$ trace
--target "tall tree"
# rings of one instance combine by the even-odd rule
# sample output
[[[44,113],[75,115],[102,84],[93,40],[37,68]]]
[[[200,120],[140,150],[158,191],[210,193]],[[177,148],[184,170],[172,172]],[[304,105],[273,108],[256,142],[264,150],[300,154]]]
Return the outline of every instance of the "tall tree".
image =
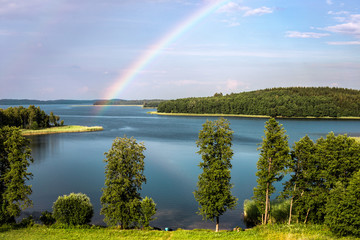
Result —
[[[274,118],[270,118],[266,123],[265,137],[263,139],[262,146],[258,149],[261,151],[257,166],[258,171],[256,173],[258,185],[254,189],[254,198],[262,214],[262,223],[267,224],[269,219],[270,205],[270,195],[276,191],[273,185],[274,181],[281,181],[284,176],[286,166],[287,166],[290,158],[289,153],[289,148],[287,139],[284,128]]]
[[[203,219],[212,221],[216,218],[216,231],[219,231],[219,217],[228,209],[233,209],[237,203],[237,199],[232,195],[231,190],[233,186],[230,182],[231,178],[230,171],[232,167],[230,160],[232,159],[233,153],[231,148],[232,144],[232,136],[233,132],[229,126],[229,121],[222,118],[215,121],[207,121],[203,125],[203,129],[200,131],[197,146],[201,149],[197,152],[202,156],[202,162],[200,162],[199,167],[204,171],[198,176],[197,190],[195,190],[194,195],[200,206],[198,214],[203,216]]]
[[[31,156],[31,150],[28,145],[30,144],[27,139],[21,135],[19,128],[6,126],[0,129],[0,224],[10,222],[14,222],[16,217],[20,215],[21,209],[31,206],[32,202],[28,197],[32,193],[31,186],[26,185],[26,181],[33,177],[31,173],[27,171],[27,168],[33,160]]]
[[[284,185],[284,190],[282,194],[285,197],[291,197],[290,204],[289,219],[288,224],[292,224],[291,223],[293,212],[293,208],[299,208],[297,207],[293,207],[297,202],[303,200],[307,197],[309,192],[312,188],[314,180],[312,177],[316,170],[316,164],[314,160],[315,144],[307,135],[294,144],[293,149],[291,152],[291,161],[289,161],[289,168],[293,173],[288,181]],[[310,201],[305,200],[301,203],[309,203]],[[303,206],[307,209],[309,207]]]
[[[147,181],[144,175],[144,156],[143,151],[146,149],[143,143],[137,143],[134,138],[127,138],[126,136],[123,138],[116,138],[113,143],[111,149],[105,153],[106,158],[104,161],[107,163],[105,173],[105,186],[102,190],[101,204],[102,204],[101,214],[105,215],[105,222],[110,225],[120,225],[123,229],[128,227],[137,223],[140,216],[141,209],[140,196],[139,190],[143,189],[141,184]]]

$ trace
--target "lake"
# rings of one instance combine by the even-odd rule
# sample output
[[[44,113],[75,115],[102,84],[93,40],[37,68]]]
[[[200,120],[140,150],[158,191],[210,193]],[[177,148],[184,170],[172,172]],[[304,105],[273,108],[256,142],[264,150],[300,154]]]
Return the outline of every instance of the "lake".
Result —
[[[33,179],[28,183],[32,185],[32,192],[33,207],[26,210],[28,214],[36,214],[44,210],[52,211],[52,204],[58,197],[73,192],[81,192],[87,194],[90,198],[95,211],[92,223],[97,224],[103,224],[103,218],[100,214],[100,205],[101,190],[104,185],[104,153],[110,149],[113,141],[116,137],[133,137],[139,142],[143,142],[146,148],[145,155],[145,174],[147,181],[141,192],[142,197],[149,196],[157,203],[157,219],[150,225],[162,228],[169,227],[174,229],[215,228],[215,223],[202,221],[202,217],[196,214],[198,206],[193,194],[200,171],[198,165],[201,159],[197,152],[196,142],[199,131],[207,119],[215,121],[216,117],[196,117],[160,116],[148,114],[149,109],[133,106],[109,106],[105,107],[81,105],[76,106],[68,105],[39,105],[48,113],[52,111],[63,119],[67,125],[83,125],[92,126],[99,125],[104,127],[104,131],[80,133],[64,133],[51,135],[31,136],[31,145],[34,162],[28,170],[34,174]],[[264,126],[266,119],[246,118],[233,118],[229,118],[231,128],[234,132],[232,170],[233,194],[239,199],[237,208],[220,217],[220,229],[230,229],[236,226],[245,227],[242,218],[242,206],[245,199],[251,198],[256,182],[256,165],[259,155],[258,148],[264,134]],[[332,131],[336,134],[347,134],[351,136],[360,136],[360,121],[350,120],[280,120],[286,130],[291,145],[306,134],[314,140]],[[277,189],[281,191],[281,184],[277,184]],[[1,109],[9,106],[0,106]]]

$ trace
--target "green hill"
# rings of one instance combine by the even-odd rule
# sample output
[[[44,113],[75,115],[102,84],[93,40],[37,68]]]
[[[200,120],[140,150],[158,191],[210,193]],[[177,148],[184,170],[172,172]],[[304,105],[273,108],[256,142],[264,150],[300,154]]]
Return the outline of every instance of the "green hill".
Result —
[[[277,88],[238,93],[233,93],[228,95],[216,94],[212,97],[188,98],[167,101],[159,103],[158,110],[159,113],[181,113],[204,114],[230,114],[253,115],[265,115],[275,117],[360,117],[360,91],[356,90],[340,88],[318,87],[291,87],[289,88]]]

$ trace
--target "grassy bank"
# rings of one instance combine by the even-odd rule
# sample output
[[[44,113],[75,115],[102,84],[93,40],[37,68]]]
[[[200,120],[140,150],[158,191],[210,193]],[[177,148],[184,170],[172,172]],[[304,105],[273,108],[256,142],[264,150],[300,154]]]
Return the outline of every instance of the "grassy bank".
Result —
[[[25,129],[21,130],[23,136],[24,135],[34,135],[51,134],[60,133],[79,132],[83,132],[98,131],[102,131],[103,129],[103,127],[99,126],[94,126],[90,127],[86,126],[70,125],[68,126],[63,126],[53,127],[37,130],[31,130]]]
[[[55,229],[36,225],[32,227],[28,228],[17,229],[17,230],[4,227],[0,228],[0,239],[5,239],[9,240],[16,239],[39,240],[44,239],[48,240],[67,239],[72,239],[76,240],[85,239],[95,239],[99,240],[112,239],[164,239],[171,240],[188,239],[192,240],[209,239],[226,239],[261,240],[313,240],[318,239],[325,240],[342,239],[346,240],[359,239],[352,237],[337,238],[331,234],[327,227],[320,225],[306,225],[296,224],[291,226],[285,225],[278,225],[260,226],[244,231],[237,232],[235,231],[220,231],[219,233],[209,230],[178,230],[170,232],[161,231],[139,230],[120,230],[112,228],[103,228],[75,229]]]
[[[153,112],[147,112],[150,114],[160,115],[169,116],[186,116],[205,117],[232,117],[251,118],[270,118],[270,116],[264,115],[254,115],[234,114],[205,114],[185,113],[163,113],[155,111],[151,111]],[[312,116],[306,117],[279,117],[278,115],[277,119],[312,119],[331,120],[335,119],[340,120],[360,120],[360,117],[341,117],[337,118],[329,117],[310,117]]]

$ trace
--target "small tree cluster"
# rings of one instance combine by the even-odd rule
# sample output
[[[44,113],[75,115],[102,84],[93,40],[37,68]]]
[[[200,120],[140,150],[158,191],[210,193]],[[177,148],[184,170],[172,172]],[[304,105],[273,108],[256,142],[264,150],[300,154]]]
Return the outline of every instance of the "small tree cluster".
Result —
[[[89,197],[84,194],[80,193],[72,193],[68,195],[61,196],[60,195],[53,205],[53,216],[57,222],[69,225],[82,225],[89,224],[94,213],[92,204],[91,203]]]
[[[330,133],[324,138],[320,138],[314,143],[307,135],[294,144],[293,148],[290,153],[287,146],[287,138],[284,134],[285,132],[273,118],[266,123],[266,129],[258,165],[257,179],[258,185],[254,190],[254,199],[262,215],[261,222],[266,224],[270,215],[277,218],[274,208],[266,207],[269,202],[269,194],[275,191],[272,182],[281,180],[286,172],[290,172],[289,180],[284,183],[284,189],[280,197],[290,200],[289,205],[288,224],[294,219],[298,222],[322,223],[325,221],[337,235],[356,234],[360,233],[352,229],[359,228],[360,219],[359,202],[360,191],[358,187],[360,180],[360,174],[356,172],[360,171],[360,144],[346,135],[337,135]]]
[[[39,108],[41,107],[35,107],[34,105],[30,105],[27,109],[21,106],[17,107],[10,107],[4,110],[0,108],[0,127],[5,126],[12,126],[19,127],[25,129],[35,129],[46,128],[52,126],[57,126],[65,124],[62,120],[59,124],[60,117],[50,112],[50,115],[47,115],[44,111]]]

